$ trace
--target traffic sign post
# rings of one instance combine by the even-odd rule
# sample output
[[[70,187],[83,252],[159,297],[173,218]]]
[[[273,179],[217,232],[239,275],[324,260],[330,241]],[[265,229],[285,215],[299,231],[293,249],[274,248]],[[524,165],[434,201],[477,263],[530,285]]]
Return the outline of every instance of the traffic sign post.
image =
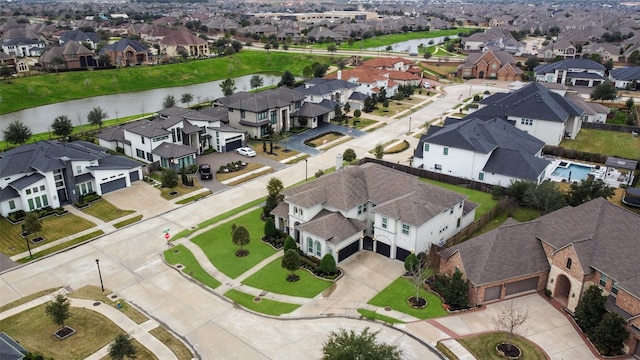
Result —
[[[168,240],[170,239],[170,235],[167,231],[164,235],[165,239]]]

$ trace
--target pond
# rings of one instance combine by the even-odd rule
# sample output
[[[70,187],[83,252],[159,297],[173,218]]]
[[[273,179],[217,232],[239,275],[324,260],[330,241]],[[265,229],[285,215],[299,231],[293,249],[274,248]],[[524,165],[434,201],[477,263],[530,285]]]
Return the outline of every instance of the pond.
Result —
[[[442,37],[429,38],[415,39],[391,44],[392,49],[391,51],[395,52],[418,53],[418,48],[421,43],[425,47],[443,43],[446,36],[440,36]],[[386,51],[387,45],[371,48],[365,50],[382,51]],[[456,35],[450,35],[449,38],[453,39],[459,37]],[[428,43],[433,42],[430,44]]]
[[[4,130],[11,121],[20,120],[31,129],[33,134],[49,132],[49,127],[55,118],[62,115],[68,116],[72,121],[74,126],[87,124],[87,116],[93,107],[101,107],[107,114],[107,119],[110,119],[157,111],[161,110],[164,99],[167,95],[173,95],[176,99],[176,105],[181,106],[180,98],[183,93],[191,93],[193,97],[193,103],[211,101],[223,96],[220,86],[221,80],[204,83],[184,86],[100,96],[68,101],[31,108],[6,114],[0,116],[0,130]],[[251,91],[250,80],[252,75],[235,78],[236,91]],[[275,85],[281,80],[280,76],[268,74],[259,74],[263,79],[265,87]]]

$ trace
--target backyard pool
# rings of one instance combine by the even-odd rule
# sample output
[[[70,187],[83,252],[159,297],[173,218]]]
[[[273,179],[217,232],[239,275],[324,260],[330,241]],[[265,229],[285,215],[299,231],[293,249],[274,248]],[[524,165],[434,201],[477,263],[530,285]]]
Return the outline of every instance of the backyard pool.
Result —
[[[559,163],[550,176],[561,178],[568,182],[575,181],[581,181],[587,179],[589,173],[593,171],[593,167],[576,163],[563,162],[565,161]]]

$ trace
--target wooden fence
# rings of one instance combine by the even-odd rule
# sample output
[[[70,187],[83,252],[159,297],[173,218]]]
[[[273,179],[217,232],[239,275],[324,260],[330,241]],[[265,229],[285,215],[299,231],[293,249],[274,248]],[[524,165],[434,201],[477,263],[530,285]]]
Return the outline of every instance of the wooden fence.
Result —
[[[630,133],[634,132],[636,133],[640,132],[640,127],[636,126],[629,126],[623,125],[595,123],[591,123],[583,122],[582,124],[582,128],[593,129],[612,131]]]

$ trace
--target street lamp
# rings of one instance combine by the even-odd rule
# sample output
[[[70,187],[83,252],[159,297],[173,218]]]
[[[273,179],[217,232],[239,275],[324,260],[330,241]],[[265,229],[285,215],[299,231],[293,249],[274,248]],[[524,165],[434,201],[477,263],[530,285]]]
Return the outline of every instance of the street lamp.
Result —
[[[408,131],[410,134],[411,130],[411,123],[412,117],[410,117],[409,120],[409,127]]]
[[[308,179],[308,159],[305,158],[305,181],[309,180]]]
[[[104,292],[104,287],[102,278],[99,263],[99,259],[96,259],[97,269],[98,267],[99,276],[102,292]]]

